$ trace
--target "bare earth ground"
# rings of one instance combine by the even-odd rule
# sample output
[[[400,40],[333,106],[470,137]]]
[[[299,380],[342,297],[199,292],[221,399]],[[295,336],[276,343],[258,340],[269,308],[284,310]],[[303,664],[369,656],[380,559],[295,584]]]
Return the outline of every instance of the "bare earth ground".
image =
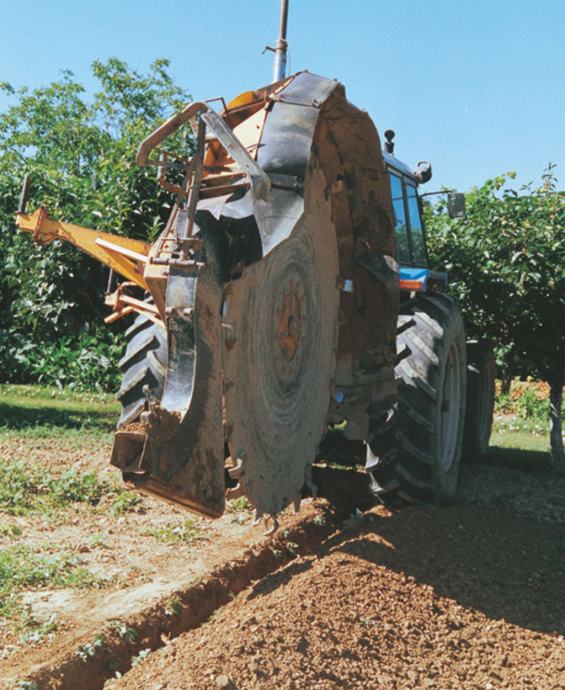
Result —
[[[450,508],[413,507],[394,514],[378,507],[321,546],[315,556],[298,559],[240,594],[205,625],[180,636],[161,650],[149,655],[121,679],[106,684],[111,690],[268,689],[347,689],[468,688],[487,690],[532,688],[536,690],[565,689],[565,481],[552,478],[547,459],[513,460],[511,451],[487,465],[466,466],[458,504]]]
[[[17,527],[18,534],[3,534],[0,538],[0,548],[8,547],[20,542],[46,555],[63,552],[77,555],[81,564],[100,581],[94,588],[30,588],[23,592],[23,602],[31,607],[31,612],[38,621],[54,621],[53,631],[30,639],[10,621],[0,620],[0,680],[14,675],[14,669],[22,668],[17,677],[25,676],[25,670],[66,648],[73,651],[81,640],[92,637],[106,621],[118,619],[170,594],[185,583],[196,580],[218,563],[241,552],[258,535],[251,527],[252,515],[249,510],[232,508],[221,520],[213,522],[193,516],[183,510],[146,496],[134,511],[115,516],[104,501],[96,508],[78,503],[67,510],[48,515],[2,516],[2,524]],[[71,468],[79,474],[95,471],[99,478],[115,482],[115,472],[108,465],[110,447],[109,440],[86,434],[73,443],[67,438],[0,438],[0,457],[6,462],[24,459],[25,464],[41,468],[55,477]],[[185,526],[188,518],[190,529],[186,534]]]
[[[223,688],[447,688],[565,688],[565,482],[552,476],[542,436],[534,438],[512,417],[501,418],[494,445],[505,445],[508,434],[529,450],[497,447],[486,463],[464,467],[457,505],[449,508],[409,508],[394,514],[377,507],[320,546],[315,556],[302,557],[258,582],[219,610],[208,623],[167,643],[162,651],[141,653],[126,676],[106,683],[113,690],[173,690]],[[0,511],[0,553],[23,547],[50,558],[62,553],[73,556],[91,579],[87,585],[62,586],[52,582],[20,588],[21,604],[35,622],[0,616],[0,686],[13,690],[55,688],[14,683],[42,663],[62,656],[91,655],[88,647],[105,626],[114,625],[122,638],[131,633],[120,622],[158,601],[175,606],[173,592],[204,577],[218,564],[232,561],[262,537],[262,528],[251,528],[251,514],[243,503],[233,505],[223,519],[211,523],[155,499],[125,500],[124,510],[115,510],[116,494],[108,490],[96,504],[81,500],[58,509],[20,514]],[[0,433],[0,464],[19,462],[26,471],[38,470],[58,478],[71,468],[79,477],[91,472],[110,487],[116,478],[107,464],[114,413],[102,406],[97,417],[81,399],[69,413],[36,399],[5,404],[0,411],[10,426]],[[48,423],[62,432],[45,431],[33,425]],[[84,423],[91,431],[73,432]]]

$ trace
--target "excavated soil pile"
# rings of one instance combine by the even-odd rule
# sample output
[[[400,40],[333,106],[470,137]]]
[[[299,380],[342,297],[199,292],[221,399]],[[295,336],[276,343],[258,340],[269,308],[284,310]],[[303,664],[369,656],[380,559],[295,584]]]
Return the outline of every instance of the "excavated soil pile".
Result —
[[[471,506],[445,508],[411,508],[394,515],[377,508],[324,544],[316,555],[299,559],[240,594],[205,625],[181,636],[159,651],[149,655],[122,679],[106,685],[114,690],[168,690],[337,689],[473,688],[487,690],[531,688],[538,690],[565,688],[565,592],[564,537],[562,525]]]

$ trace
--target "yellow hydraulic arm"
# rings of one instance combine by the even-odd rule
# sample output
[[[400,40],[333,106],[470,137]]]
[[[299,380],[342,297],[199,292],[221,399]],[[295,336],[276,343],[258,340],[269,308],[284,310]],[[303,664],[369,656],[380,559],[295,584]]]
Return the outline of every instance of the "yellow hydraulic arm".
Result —
[[[131,282],[141,287],[145,290],[149,290],[143,274],[145,265],[148,260],[150,245],[144,242],[87,228],[80,226],[55,220],[49,218],[45,208],[41,207],[30,214],[20,211],[16,215],[16,224],[21,230],[31,233],[35,241],[43,244],[47,244],[54,240],[60,239],[69,242],[115,271]]]

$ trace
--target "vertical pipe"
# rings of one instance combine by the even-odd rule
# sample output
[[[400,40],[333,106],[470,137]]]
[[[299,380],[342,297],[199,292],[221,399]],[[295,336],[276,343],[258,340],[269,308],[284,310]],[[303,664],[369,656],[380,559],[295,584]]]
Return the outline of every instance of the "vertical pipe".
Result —
[[[288,4],[289,0],[281,0],[280,5],[280,11],[279,34],[275,47],[275,55],[273,77],[273,81],[276,82],[285,78],[286,74],[287,50],[288,44],[286,40],[287,31],[288,9]]]
[[[30,182],[30,176],[28,172],[24,177],[22,188],[21,190],[19,203],[18,208],[18,213],[26,213]]]

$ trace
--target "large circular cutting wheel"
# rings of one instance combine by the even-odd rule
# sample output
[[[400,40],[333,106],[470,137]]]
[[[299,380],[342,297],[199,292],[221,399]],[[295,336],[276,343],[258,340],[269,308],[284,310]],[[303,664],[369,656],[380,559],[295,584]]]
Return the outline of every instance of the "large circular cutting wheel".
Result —
[[[225,396],[230,454],[243,461],[243,473],[240,479],[242,489],[260,514],[276,514],[300,494],[326,425],[334,366],[338,303],[336,242],[333,227],[312,216],[303,216],[289,238],[263,259],[246,269],[242,277],[232,283],[226,297],[225,316],[228,332],[224,350]]]

